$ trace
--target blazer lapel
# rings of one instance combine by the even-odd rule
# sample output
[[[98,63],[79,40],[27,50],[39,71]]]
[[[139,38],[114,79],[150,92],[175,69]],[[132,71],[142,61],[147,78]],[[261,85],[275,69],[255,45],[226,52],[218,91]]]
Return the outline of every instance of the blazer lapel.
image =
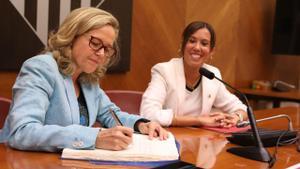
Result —
[[[201,112],[205,114],[210,112],[211,111],[211,107],[213,100],[213,90],[215,90],[215,83],[214,85],[213,80],[211,80],[203,76],[202,77],[201,83],[202,85],[202,110]],[[203,67],[207,68],[206,67],[205,64]]]
[[[182,107],[181,109],[182,102],[183,102],[185,98],[184,99],[185,93],[185,79],[183,63],[183,58],[179,58],[181,59],[176,62],[175,62],[174,66],[176,71],[175,76],[176,76],[175,79],[176,79],[175,82],[177,86],[177,92],[176,92],[178,96],[177,98],[178,98],[176,106],[176,114],[180,115],[181,111]]]
[[[90,85],[86,84],[81,84],[82,90],[87,106],[89,117],[89,126],[92,126],[95,121],[96,121],[97,113],[97,107],[100,107],[96,105],[101,104],[99,103],[99,99],[95,98],[97,97],[96,91],[95,90],[91,90],[94,88]]]
[[[66,94],[68,101],[70,109],[72,119],[72,123],[75,124],[79,124],[79,108],[77,99],[74,86],[73,85],[72,79],[67,77],[67,78],[64,79],[64,82]]]

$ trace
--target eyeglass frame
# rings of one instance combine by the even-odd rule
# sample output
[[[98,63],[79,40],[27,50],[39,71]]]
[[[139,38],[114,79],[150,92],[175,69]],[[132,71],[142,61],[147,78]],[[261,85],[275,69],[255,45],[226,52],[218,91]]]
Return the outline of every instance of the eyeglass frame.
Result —
[[[89,47],[96,52],[97,52],[102,49],[104,48],[104,55],[108,57],[110,57],[114,56],[117,52],[117,51],[115,47],[105,46],[102,40],[101,39],[94,36],[90,35],[89,42]],[[93,39],[95,39],[100,42],[97,43],[93,42]],[[111,55],[110,53],[109,55],[109,51],[112,51]],[[95,47],[97,46],[99,45],[99,47]]]

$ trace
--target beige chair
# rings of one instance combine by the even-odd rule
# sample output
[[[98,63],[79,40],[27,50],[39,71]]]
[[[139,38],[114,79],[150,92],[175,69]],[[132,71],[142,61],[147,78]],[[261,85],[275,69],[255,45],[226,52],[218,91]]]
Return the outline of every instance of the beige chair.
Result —
[[[0,97],[0,128],[2,128],[4,124],[6,117],[8,114],[11,102],[11,100],[6,98]]]
[[[139,91],[123,90],[106,90],[105,92],[113,103],[114,103],[123,111],[127,112],[131,114],[135,114],[139,115],[140,106],[143,93],[144,92]]]

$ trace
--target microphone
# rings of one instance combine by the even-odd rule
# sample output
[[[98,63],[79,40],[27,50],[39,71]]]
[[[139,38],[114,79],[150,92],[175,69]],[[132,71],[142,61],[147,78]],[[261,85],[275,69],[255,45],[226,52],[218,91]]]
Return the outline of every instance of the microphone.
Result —
[[[256,146],[235,147],[234,147],[227,149],[227,151],[233,154],[244,157],[246,158],[264,162],[269,162],[269,164],[272,160],[272,159],[268,151],[264,148],[259,134],[258,131],[254,114],[246,96],[238,90],[219,78],[215,76],[216,75],[212,72],[202,67],[199,69],[199,73],[203,76],[211,80],[215,78],[216,79],[227,86],[228,87],[235,91],[244,101],[247,107],[247,113],[252,130]]]

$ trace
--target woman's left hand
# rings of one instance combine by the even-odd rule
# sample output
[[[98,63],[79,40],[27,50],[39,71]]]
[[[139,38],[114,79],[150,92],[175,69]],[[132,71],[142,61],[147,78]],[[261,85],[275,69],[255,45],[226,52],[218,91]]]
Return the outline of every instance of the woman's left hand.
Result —
[[[238,123],[239,119],[239,117],[235,114],[231,114],[220,112],[215,112],[210,114],[210,117],[214,117],[216,122],[217,123],[219,127],[229,128],[234,126]]]
[[[143,134],[148,134],[150,139],[152,139],[156,137],[159,137],[160,140],[166,140],[168,137],[168,131],[161,127],[161,125],[156,122],[151,121],[151,122],[144,123],[144,122],[139,123],[138,126],[139,131]]]

